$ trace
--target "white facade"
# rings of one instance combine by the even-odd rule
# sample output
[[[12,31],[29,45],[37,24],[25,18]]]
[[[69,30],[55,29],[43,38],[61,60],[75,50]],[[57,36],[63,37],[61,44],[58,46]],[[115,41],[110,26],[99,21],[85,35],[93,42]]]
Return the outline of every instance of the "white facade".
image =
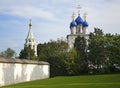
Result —
[[[35,51],[35,56],[37,56],[37,44],[32,31],[32,25],[31,20],[29,26],[29,31],[25,42],[25,46],[23,47],[29,47]]]
[[[49,64],[46,62],[42,63],[44,62],[38,62],[32,61],[34,62],[26,60],[23,61],[18,59],[16,62],[16,60],[8,61],[7,60],[2,58],[3,61],[1,62],[0,60],[0,86],[2,86],[12,84],[23,82],[33,80],[42,79],[49,78]],[[28,63],[29,62],[31,63]]]
[[[72,49],[74,46],[75,38],[76,40],[77,36],[76,34],[69,34],[71,35],[67,35],[67,41],[70,49]]]
[[[86,39],[86,45],[88,45],[88,39],[89,39],[89,32],[88,32],[88,23],[86,22],[86,13],[84,14],[84,20],[80,17],[80,9],[78,10],[78,17],[74,20],[75,16],[74,16],[74,12],[72,16],[72,18],[73,19],[72,22],[70,23],[70,34],[69,35],[67,35],[67,41],[69,46],[69,49],[72,49],[74,47],[75,40],[77,38],[77,36],[84,37]],[[79,7],[80,8],[80,7]]]

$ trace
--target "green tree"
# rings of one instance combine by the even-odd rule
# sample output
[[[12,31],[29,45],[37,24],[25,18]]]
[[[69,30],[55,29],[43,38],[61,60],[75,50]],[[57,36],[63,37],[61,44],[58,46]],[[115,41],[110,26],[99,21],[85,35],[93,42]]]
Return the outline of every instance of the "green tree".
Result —
[[[117,34],[113,35],[109,35],[111,34],[108,35],[108,34],[106,36],[109,40],[109,44],[108,42],[109,46],[108,48],[109,52],[109,65],[108,65],[110,72],[120,72],[120,67],[119,69],[120,65],[120,35]]]
[[[32,59],[32,60],[36,59],[36,56],[34,54],[35,51],[32,49],[28,47],[26,47],[22,50],[21,51],[19,55],[19,58],[22,59]]]
[[[38,51],[38,56],[39,60],[46,61],[50,63],[50,72],[51,76],[64,75],[68,74],[67,73],[66,67],[64,66],[66,66],[64,62],[65,62],[66,57],[68,49],[68,44],[63,40],[59,40],[55,41],[51,41],[47,43],[42,44],[38,44],[38,49],[37,47]]]
[[[89,49],[90,53],[89,51],[89,62],[90,66],[89,64],[90,73],[103,73],[104,69],[103,71],[103,66],[105,66],[105,60],[107,59],[106,55],[107,57],[107,43],[106,45],[107,40],[105,36],[104,35],[104,34],[101,29],[97,28],[95,28],[95,32],[90,34]]]
[[[117,35],[105,34],[103,33],[102,29],[96,28],[94,33],[90,33],[89,40],[89,44],[87,47],[86,39],[83,37],[78,36],[75,40],[74,49],[69,50],[68,47],[67,43],[64,41],[63,40],[51,41],[47,43],[42,44],[38,44],[37,52],[38,54],[38,59],[41,61],[46,61],[50,63],[50,72],[51,76],[66,75],[77,75],[89,73],[97,74],[100,73],[120,72],[120,35],[116,34]],[[87,52],[88,51],[90,52]]]
[[[7,48],[5,51],[1,52],[0,56],[2,57],[9,58],[13,58],[15,55],[15,51],[10,48]]]
[[[76,66],[78,69],[78,74],[83,74],[88,73],[88,63],[87,50],[86,39],[83,37],[78,36],[75,40],[75,42],[74,46],[77,52],[76,65],[78,66]]]
[[[120,53],[120,35],[116,34],[118,35],[105,34],[101,32],[103,31],[100,29],[96,29],[95,32],[90,34],[90,38],[89,49],[90,50],[89,54],[89,58],[90,66],[89,64],[90,72],[95,73],[105,73],[116,72],[120,70],[119,68],[120,66],[120,55],[119,57]]]
[[[67,70],[67,74],[70,75],[79,75],[80,73],[80,65],[78,57],[77,59],[78,56],[77,52],[75,48],[72,49],[68,52],[67,53],[65,61],[65,65]]]

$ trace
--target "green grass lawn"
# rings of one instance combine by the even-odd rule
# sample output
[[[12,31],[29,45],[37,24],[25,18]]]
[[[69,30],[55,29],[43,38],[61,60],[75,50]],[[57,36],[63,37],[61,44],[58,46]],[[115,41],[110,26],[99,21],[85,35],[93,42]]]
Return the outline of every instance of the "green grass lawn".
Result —
[[[109,75],[97,75],[81,76],[71,76],[65,77],[67,76],[56,77],[48,79],[38,80],[29,82],[21,83],[17,84],[4,87],[2,88],[120,88],[120,74],[113,74]]]

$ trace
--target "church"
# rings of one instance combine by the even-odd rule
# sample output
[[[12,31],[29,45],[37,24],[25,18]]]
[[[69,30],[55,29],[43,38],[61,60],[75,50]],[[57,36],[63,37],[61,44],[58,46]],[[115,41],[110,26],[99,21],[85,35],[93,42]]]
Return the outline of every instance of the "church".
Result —
[[[89,37],[88,28],[89,25],[86,19],[87,15],[87,13],[84,13],[83,18],[81,17],[80,10],[81,8],[79,4],[77,8],[78,8],[78,14],[77,18],[75,18],[75,14],[74,11],[71,17],[72,17],[72,22],[70,24],[70,34],[67,35],[67,42],[70,50],[71,49],[74,47],[75,39],[78,37],[76,36],[84,37],[86,41],[86,45],[88,45],[88,41]],[[34,36],[32,30],[32,23],[30,19],[29,28],[29,29],[27,37],[25,40],[24,48],[25,47],[29,47],[35,51],[35,56],[37,56],[37,44]]]
[[[88,28],[89,25],[86,19],[87,12],[86,14],[85,12],[82,19],[81,16],[80,11],[81,7],[78,5],[77,9],[78,7],[78,14],[77,18],[75,18],[75,14],[73,13],[71,17],[72,17],[72,22],[70,24],[70,33],[71,34],[67,35],[67,40],[69,47],[69,49],[72,49],[74,47],[75,39],[78,37],[76,36],[84,37],[86,40],[86,45],[88,45],[88,41],[89,37]]]

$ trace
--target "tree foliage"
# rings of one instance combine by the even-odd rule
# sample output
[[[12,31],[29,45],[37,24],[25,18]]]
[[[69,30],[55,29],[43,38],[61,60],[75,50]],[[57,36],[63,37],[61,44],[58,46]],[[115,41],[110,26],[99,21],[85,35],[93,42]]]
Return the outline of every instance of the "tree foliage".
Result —
[[[89,50],[90,50],[89,54],[90,68],[90,72],[95,73],[108,73],[120,71],[120,35],[116,34],[116,35],[107,34],[103,34],[102,30],[101,29],[97,29],[96,27],[95,32],[96,33],[91,33],[90,35],[90,39]]]
[[[64,75],[71,75],[75,74],[75,71],[73,71],[75,66],[75,62],[74,64],[75,60],[74,62],[75,58],[73,57],[76,57],[76,52],[74,50],[69,52],[68,51],[68,45],[65,41],[61,40],[56,40],[58,41],[51,41],[47,43],[41,44],[38,45],[38,56],[39,60],[43,60],[46,61],[50,63],[50,72],[51,76]]]
[[[76,63],[78,68],[79,66],[78,70],[79,72],[78,73],[80,74],[83,73],[81,74],[86,73],[88,72],[88,63],[87,52],[86,48],[87,50],[86,39],[83,37],[78,36],[75,40],[75,42],[74,46],[77,52],[77,54]]]
[[[9,58],[13,58],[15,55],[15,51],[13,49],[9,48],[6,49],[6,50],[0,53],[1,58],[2,57]]]
[[[19,58],[22,59],[32,59],[32,60],[36,59],[36,56],[34,54],[35,51],[29,47],[26,47],[22,50],[21,51],[19,55]]]
[[[37,56],[36,60],[42,61],[46,61],[50,63],[50,73],[53,78],[53,76],[66,75],[71,75],[90,74],[98,74],[105,73],[120,72],[120,35],[118,34],[105,34],[102,30],[102,29],[97,28],[96,27],[94,32],[89,34],[89,37],[88,44],[87,46],[86,39],[83,37],[78,36],[75,40],[74,47],[72,50],[68,49],[68,45],[66,41],[63,40],[51,41],[47,43],[42,44],[38,44],[37,50],[38,58]],[[20,58],[29,59],[35,59],[34,55],[34,50],[31,49],[27,47],[25,47],[20,53]]]

